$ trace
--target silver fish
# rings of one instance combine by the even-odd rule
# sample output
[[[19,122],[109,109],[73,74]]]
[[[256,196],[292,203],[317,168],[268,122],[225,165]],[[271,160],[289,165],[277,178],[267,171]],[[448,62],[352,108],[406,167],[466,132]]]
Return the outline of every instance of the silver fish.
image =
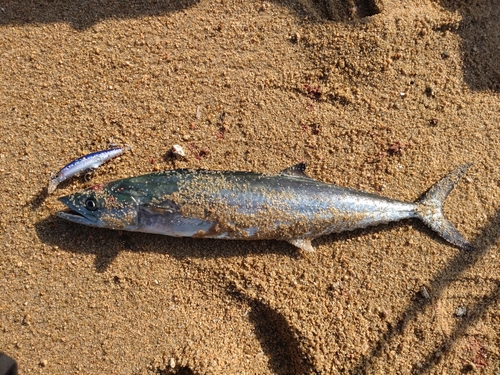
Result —
[[[303,250],[314,251],[311,240],[323,235],[412,218],[420,219],[447,241],[460,248],[469,250],[474,249],[445,217],[442,212],[442,204],[455,185],[471,164],[459,166],[438,182],[416,202],[404,202],[357,190],[345,188],[315,180],[305,175],[305,164],[299,164],[274,175],[270,175],[248,172],[235,172],[179,169],[123,179],[96,186],[58,199],[70,208],[72,212],[57,212],[58,217],[77,223],[97,227],[161,234],[168,236],[248,240],[267,239],[284,240]]]
[[[49,195],[57,188],[58,184],[74,176],[82,173],[82,172],[98,168],[102,164],[111,159],[130,149],[130,147],[125,148],[114,148],[96,152],[85,155],[71,162],[65,166],[57,173],[55,177],[50,180],[47,190]]]

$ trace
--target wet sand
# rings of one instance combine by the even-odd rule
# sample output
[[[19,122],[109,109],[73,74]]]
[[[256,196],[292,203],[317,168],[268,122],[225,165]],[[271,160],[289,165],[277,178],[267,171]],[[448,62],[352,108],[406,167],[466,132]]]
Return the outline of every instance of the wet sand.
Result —
[[[425,0],[397,0],[145,1],[32,2],[0,0],[0,160],[2,208],[0,216],[0,350],[19,361],[19,374],[389,374],[500,373],[500,167],[500,10],[495,1]],[[468,253],[448,245],[421,223],[413,220],[313,240],[314,253],[305,253],[284,242],[184,239],[84,227],[57,219],[53,213],[64,208],[57,198],[97,183],[159,170],[185,167],[275,173],[303,160],[308,164],[307,174],[321,180],[412,202],[441,177],[460,163],[475,163],[447,200],[444,213],[478,250]],[[51,174],[81,155],[109,147],[110,143],[131,145],[133,150],[99,168],[91,182],[72,178],[47,197],[46,188]],[[186,159],[173,159],[167,152],[176,143],[186,150]]]

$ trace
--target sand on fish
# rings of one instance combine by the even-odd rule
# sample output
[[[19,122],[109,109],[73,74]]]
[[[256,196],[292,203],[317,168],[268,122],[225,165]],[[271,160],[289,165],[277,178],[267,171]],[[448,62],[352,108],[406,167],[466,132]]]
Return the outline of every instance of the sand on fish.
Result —
[[[129,2],[95,1],[35,2],[23,0],[0,2],[0,160],[2,208],[0,212],[0,350],[18,361],[20,374],[229,374],[500,373],[500,265],[499,261],[500,207],[500,10],[495,1],[427,0],[359,0],[141,1]],[[442,176],[464,162],[475,163],[445,203],[445,214],[478,250],[466,253],[446,244],[420,222],[410,221],[313,240],[314,253],[305,253],[284,242],[181,239],[84,227],[55,218],[54,213],[64,208],[57,198],[97,183],[165,169],[200,168],[274,173],[299,162],[308,163],[307,174],[317,179],[409,201],[415,200]],[[52,173],[79,156],[109,147],[110,143],[133,146],[131,151],[99,168],[90,183],[78,178],[63,183],[48,197],[45,190]],[[175,157],[169,152],[174,144],[183,147],[186,157]]]

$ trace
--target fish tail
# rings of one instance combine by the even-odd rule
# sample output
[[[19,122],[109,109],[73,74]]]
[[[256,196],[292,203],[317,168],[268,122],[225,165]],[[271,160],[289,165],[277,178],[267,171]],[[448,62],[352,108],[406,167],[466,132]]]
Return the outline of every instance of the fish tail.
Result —
[[[467,163],[456,168],[430,188],[421,198],[416,201],[418,206],[416,212],[419,218],[428,226],[440,235],[444,239],[450,243],[464,250],[474,250],[474,247],[468,242],[445,216],[442,211],[443,203],[460,179],[466,172],[473,163]]]

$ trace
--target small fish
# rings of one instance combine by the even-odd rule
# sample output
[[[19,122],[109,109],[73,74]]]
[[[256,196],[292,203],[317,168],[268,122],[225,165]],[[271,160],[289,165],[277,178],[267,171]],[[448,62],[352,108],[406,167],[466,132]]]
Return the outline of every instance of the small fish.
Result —
[[[50,180],[48,187],[48,194],[50,194],[57,188],[58,184],[68,179],[85,171],[96,169],[102,164],[111,159],[130,149],[130,146],[125,148],[113,148],[88,154],[77,159],[71,162],[65,166],[57,173],[55,177]]]
[[[58,199],[70,208],[72,212],[56,212],[58,217],[77,223],[97,227],[160,234],[181,237],[251,240],[258,239],[271,239],[284,240],[303,250],[314,251],[311,241],[319,236],[412,218],[420,219],[448,242],[462,249],[473,250],[472,246],[442,214],[442,203],[471,164],[459,166],[438,182],[416,202],[405,202],[353,189],[345,188],[315,180],[305,175],[305,164],[299,164],[274,175],[267,175],[257,173],[178,169],[123,179],[96,186]]]

